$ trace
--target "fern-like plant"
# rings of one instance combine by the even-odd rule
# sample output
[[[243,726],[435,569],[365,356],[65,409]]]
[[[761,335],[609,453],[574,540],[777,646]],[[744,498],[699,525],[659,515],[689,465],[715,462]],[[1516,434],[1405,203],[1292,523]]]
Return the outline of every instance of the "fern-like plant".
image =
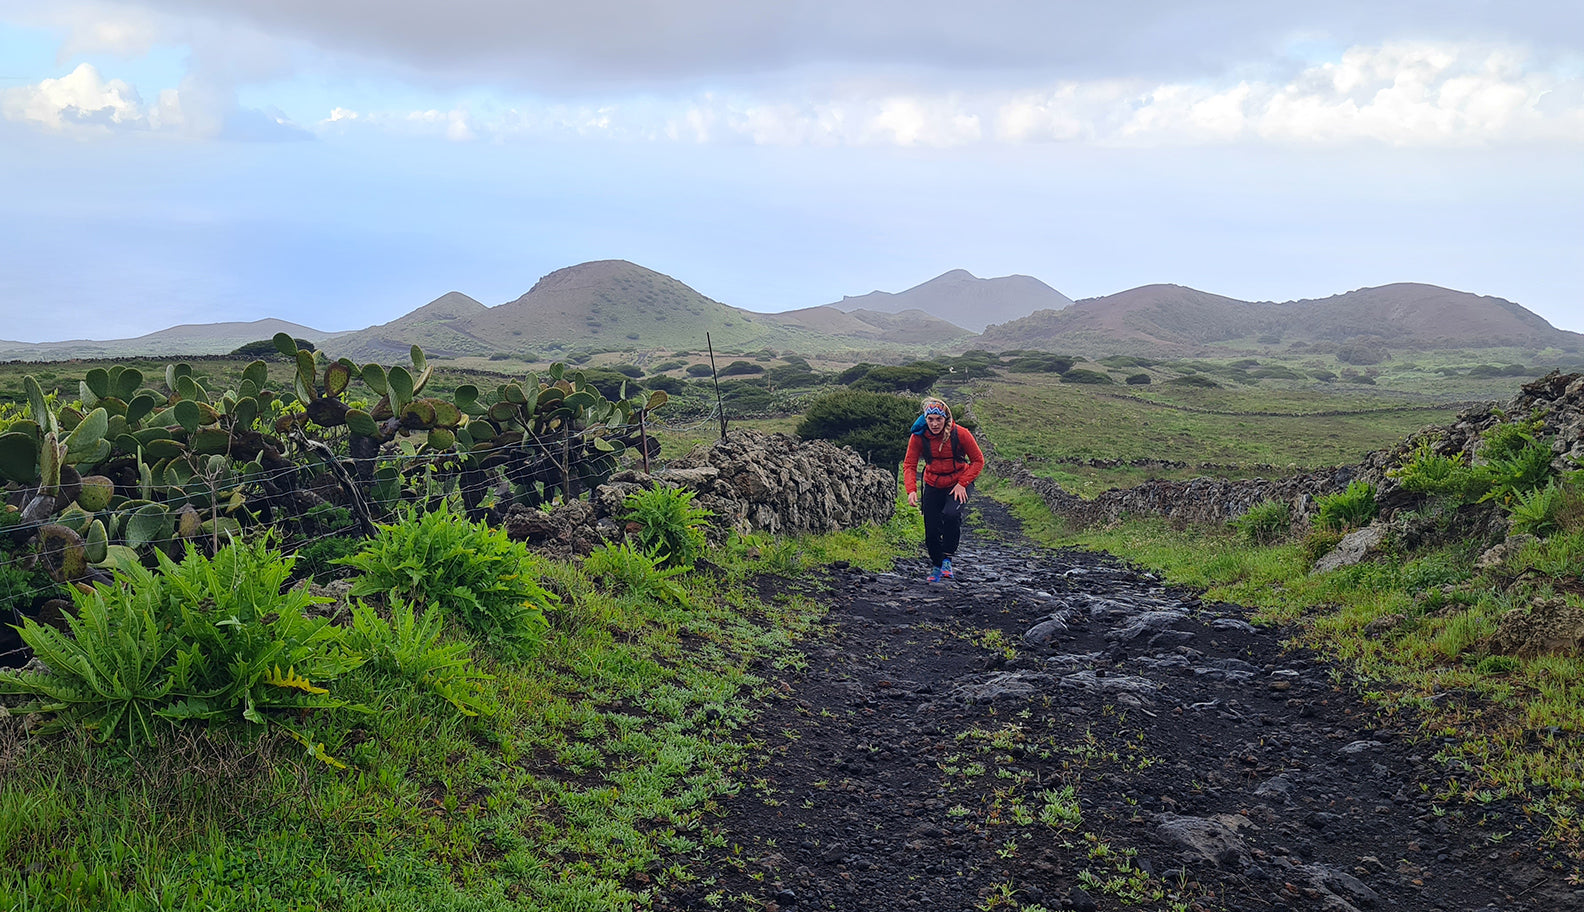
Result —
[[[1515,493],[1510,504],[1510,519],[1512,532],[1546,537],[1558,531],[1560,527],[1559,517],[1569,495],[1569,488],[1553,480],[1544,487]]]
[[[1464,497],[1481,484],[1478,474],[1469,466],[1462,453],[1446,456],[1436,453],[1429,441],[1421,444],[1400,465],[1389,472],[1407,491],[1434,496]]]
[[[337,561],[362,573],[349,592],[354,598],[379,594],[389,599],[437,607],[445,616],[464,625],[485,645],[504,652],[518,652],[530,646],[547,626],[545,614],[559,606],[559,599],[539,585],[532,575],[533,564],[525,545],[510,540],[503,529],[491,529],[484,523],[471,523],[446,512],[419,513],[409,510],[395,523],[382,526],[358,553]]]
[[[638,538],[644,550],[655,557],[661,567],[691,568],[702,555],[706,545],[704,526],[714,512],[693,505],[693,492],[661,486],[629,494],[623,503],[627,510],[624,518],[639,525]]]
[[[161,630],[158,593],[151,573],[138,567],[128,590],[99,585],[90,594],[77,593],[75,616],[67,615],[70,637],[56,629],[25,618],[19,634],[46,668],[40,671],[0,670],[0,694],[21,695],[31,698],[13,711],[51,715],[46,731],[79,724],[101,740],[118,740],[133,744],[152,742],[160,723],[159,712],[168,703],[173,679],[166,660],[177,644]]]
[[[0,692],[32,697],[21,710],[54,715],[50,726],[80,724],[101,739],[137,744],[153,741],[160,724],[194,719],[261,724],[280,721],[269,710],[343,707],[322,684],[359,664],[361,658],[343,648],[341,630],[322,618],[309,618],[303,611],[320,600],[301,589],[282,591],[291,562],[263,545],[228,544],[211,559],[191,549],[180,564],[160,553],[157,573],[132,564],[123,570],[120,581],[76,592],[76,617],[68,620],[71,635],[28,621],[21,634],[45,667],[41,672],[0,671]]]
[[[1488,489],[1480,501],[1494,501],[1503,505],[1511,505],[1518,497],[1542,489],[1552,477],[1552,453],[1549,446],[1530,439],[1520,447],[1488,457],[1485,465],[1480,467],[1480,474]]]
[[[662,568],[655,558],[625,542],[606,544],[593,550],[584,561],[584,570],[611,587],[619,586],[631,595],[674,603],[685,607],[690,604],[686,591],[674,578],[688,570],[679,566]]]
[[[1369,523],[1375,516],[1378,510],[1374,486],[1366,482],[1356,480],[1350,483],[1344,491],[1317,498],[1318,512],[1314,523],[1321,529],[1336,531],[1361,527]]]
[[[431,690],[449,702],[464,716],[491,715],[495,708],[482,686],[494,677],[478,669],[472,662],[470,644],[463,642],[441,643],[443,616],[439,611],[417,612],[403,600],[392,600],[389,619],[361,600],[352,605],[352,624],[348,634],[348,645],[363,656],[369,668],[383,676],[416,683]]]
[[[298,587],[282,590],[293,569],[291,561],[262,545],[233,544],[209,558],[190,550],[180,565],[159,554],[160,570],[165,584],[168,619],[180,644],[175,656],[173,691],[186,697],[160,713],[171,719],[241,719],[263,725],[266,709],[334,708],[345,704],[331,697],[319,683],[357,667],[361,659],[344,647],[342,630],[323,617],[310,617],[306,612],[311,606],[329,601]]]

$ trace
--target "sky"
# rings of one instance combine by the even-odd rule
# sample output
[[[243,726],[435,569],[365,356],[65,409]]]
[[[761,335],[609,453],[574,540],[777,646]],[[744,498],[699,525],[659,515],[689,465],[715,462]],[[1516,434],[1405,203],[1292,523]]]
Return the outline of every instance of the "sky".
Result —
[[[1584,5],[1574,0],[1330,0],[1322,5],[1243,0],[775,0],[562,0],[0,0],[0,340],[123,339],[177,324],[279,318],[331,332],[386,322],[453,290],[492,306],[519,297],[547,272],[593,259],[625,259],[672,276],[714,299],[761,313],[824,304],[876,290],[897,292],[959,267],[983,277],[1028,274],[1077,299],[1164,281],[1251,301],[1316,298],[1393,282],[1424,282],[1516,301],[1561,328],[1584,332]]]

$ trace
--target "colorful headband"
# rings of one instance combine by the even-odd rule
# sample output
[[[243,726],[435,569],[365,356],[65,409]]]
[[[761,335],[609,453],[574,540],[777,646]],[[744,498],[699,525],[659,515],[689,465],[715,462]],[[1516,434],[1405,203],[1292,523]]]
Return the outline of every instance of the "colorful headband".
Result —
[[[945,410],[938,406],[934,406],[932,405],[925,410],[924,416],[937,415],[943,418],[947,417]]]

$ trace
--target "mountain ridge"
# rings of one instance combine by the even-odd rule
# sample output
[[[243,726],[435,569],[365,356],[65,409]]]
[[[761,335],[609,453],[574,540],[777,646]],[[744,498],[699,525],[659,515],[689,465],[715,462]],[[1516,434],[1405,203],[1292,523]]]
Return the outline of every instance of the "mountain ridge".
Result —
[[[1411,282],[1361,288],[1327,297],[1279,302],[1248,302],[1180,285],[1153,284],[1075,302],[1027,275],[982,279],[956,268],[902,292],[845,296],[842,302],[774,313],[751,312],[710,298],[672,277],[623,260],[599,260],[553,270],[514,300],[491,307],[454,290],[387,322],[350,332],[329,333],[281,320],[181,325],[127,340],[0,343],[0,359],[30,360],[165,355],[222,354],[280,331],[309,340],[336,357],[377,360],[403,356],[416,343],[434,358],[487,357],[557,358],[581,350],[700,349],[707,334],[719,352],[741,352],[769,348],[812,354],[859,351],[905,357],[973,348],[1054,350],[1074,354],[1141,354],[1195,356],[1358,344],[1401,349],[1458,348],[1584,349],[1584,335],[1557,329],[1535,313],[1504,299]],[[1031,297],[1054,305],[984,326],[980,335],[950,318],[972,311],[981,317]]]

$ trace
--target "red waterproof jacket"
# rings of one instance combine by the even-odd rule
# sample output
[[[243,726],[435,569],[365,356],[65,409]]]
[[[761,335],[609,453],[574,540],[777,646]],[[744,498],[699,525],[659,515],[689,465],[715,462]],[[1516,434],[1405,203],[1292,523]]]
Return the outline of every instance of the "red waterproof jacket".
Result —
[[[920,461],[925,460],[924,484],[936,488],[949,488],[959,483],[965,486],[973,482],[984,468],[984,457],[973,435],[967,429],[949,424],[940,434],[923,433],[911,435],[903,464],[905,489],[909,494],[917,492],[917,468]],[[957,434],[957,455],[967,461],[954,460],[950,435],[954,426]],[[924,441],[928,442],[928,455],[924,451]]]

